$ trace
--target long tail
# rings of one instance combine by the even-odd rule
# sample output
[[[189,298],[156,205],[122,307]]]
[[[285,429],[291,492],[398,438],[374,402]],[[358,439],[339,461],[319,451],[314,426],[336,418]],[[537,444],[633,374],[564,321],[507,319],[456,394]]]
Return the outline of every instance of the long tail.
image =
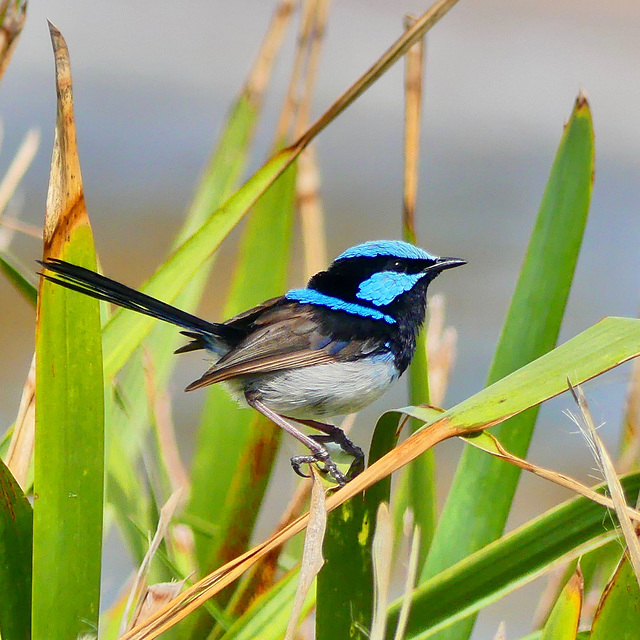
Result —
[[[201,348],[207,346],[206,338],[210,336],[232,345],[242,336],[236,328],[217,323],[211,323],[127,286],[88,269],[57,259],[48,259],[39,262],[45,269],[55,275],[42,274],[47,280],[92,297],[112,303],[127,309],[159,319],[187,330],[186,335],[197,340],[198,336],[206,339],[193,348]]]

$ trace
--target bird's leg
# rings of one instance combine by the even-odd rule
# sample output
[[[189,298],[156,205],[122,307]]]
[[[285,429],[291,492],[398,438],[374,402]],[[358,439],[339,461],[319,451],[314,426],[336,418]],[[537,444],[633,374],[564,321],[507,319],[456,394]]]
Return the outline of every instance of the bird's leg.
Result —
[[[290,418],[294,421],[322,432],[326,436],[310,436],[318,442],[333,443],[339,445],[343,452],[355,458],[346,475],[348,479],[351,479],[363,471],[365,458],[364,453],[361,448],[354,444],[346,435],[344,431],[337,426],[320,422],[313,420]]]
[[[306,463],[322,463],[327,471],[335,480],[341,486],[347,483],[347,478],[340,471],[332,460],[329,453],[325,447],[310,436],[308,436],[300,431],[283,417],[276,413],[256,398],[252,398],[249,394],[245,394],[247,403],[284,430],[305,445],[310,451],[312,455],[300,456],[296,456],[291,459],[291,463],[294,470],[299,475],[306,477],[300,470],[300,465]]]

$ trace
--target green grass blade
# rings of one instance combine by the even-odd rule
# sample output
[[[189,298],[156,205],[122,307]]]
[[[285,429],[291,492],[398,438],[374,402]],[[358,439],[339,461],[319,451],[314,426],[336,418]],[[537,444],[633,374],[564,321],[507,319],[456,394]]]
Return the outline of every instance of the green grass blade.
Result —
[[[102,356],[99,305],[96,300],[73,292],[42,279],[39,292],[36,332],[36,424],[34,479],[32,630],[34,640],[67,640],[85,633],[96,633],[100,591],[104,457]],[[91,269],[97,268],[93,240],[85,207],[75,141],[68,53],[62,35],[51,25],[56,61],[58,92],[58,116],[45,223],[45,256],[60,258]]]
[[[21,266],[14,257],[5,252],[0,253],[0,254],[0,269],[19,292],[24,297],[27,302],[35,308],[37,300],[37,289],[29,280],[27,276],[28,270]]]
[[[39,298],[38,327],[36,335],[36,411],[34,539],[33,624],[34,639],[70,638],[90,631],[97,620],[99,598],[103,484],[103,395],[99,309],[97,302],[85,296],[79,296],[51,283],[42,282]],[[89,227],[76,230],[75,238],[60,258],[95,270]]]
[[[364,497],[360,493],[330,513],[328,517],[324,548],[325,564],[319,574],[317,580],[316,640],[333,640],[337,638],[351,638],[361,640],[368,638],[371,625],[373,600],[372,566],[370,544],[376,522],[368,519]]]
[[[590,636],[590,640],[637,640],[639,627],[640,595],[640,589],[631,564],[625,556],[620,563],[612,579],[606,589],[595,613]]]
[[[594,143],[592,123],[588,105],[583,96],[579,96],[571,117],[565,128],[551,172],[513,298],[489,374],[489,385],[552,349],[556,342],[580,247],[589,205],[594,167]],[[519,477],[519,469],[470,448],[464,451],[442,513],[421,579],[430,577],[498,537],[504,528]],[[494,433],[507,449],[520,456],[525,456],[538,413],[535,408],[501,425]],[[468,622],[438,637],[451,639],[468,638],[473,624]],[[473,530],[463,524],[471,519],[474,523]],[[474,490],[479,485],[485,488],[481,493]]]
[[[541,640],[576,640],[582,608],[583,596],[583,580],[579,568],[573,574],[561,592],[552,610],[541,636]]]
[[[473,613],[519,587],[530,582],[560,560],[578,549],[604,544],[616,533],[604,534],[615,526],[601,506],[583,497],[578,497],[558,506],[466,558],[420,585],[415,591],[406,636],[415,640],[433,637],[437,631]],[[622,481],[627,500],[633,502],[640,487],[640,474],[626,476]],[[389,628],[393,629],[401,604],[400,599],[391,605]]]
[[[0,636],[5,640],[31,640],[31,597],[32,575],[31,563],[32,553],[32,537],[33,517],[32,508],[20,487],[5,464],[0,459]]]
[[[263,497],[280,436],[280,429],[252,410],[240,409],[222,388],[213,387],[209,392],[204,409],[193,463],[190,514],[216,524],[216,533],[212,536],[196,535],[197,558],[202,572],[210,571],[243,551],[249,539]],[[238,261],[224,315],[230,316],[281,293],[285,287],[292,229],[296,174],[295,165],[285,171],[260,199],[252,211],[242,239]],[[223,467],[226,473],[218,472]]]

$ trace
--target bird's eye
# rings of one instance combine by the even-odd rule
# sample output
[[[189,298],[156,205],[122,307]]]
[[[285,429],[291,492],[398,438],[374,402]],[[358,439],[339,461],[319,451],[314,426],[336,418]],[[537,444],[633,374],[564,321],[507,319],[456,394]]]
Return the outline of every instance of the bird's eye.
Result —
[[[404,271],[405,266],[402,261],[398,260],[395,260],[392,265],[392,269],[396,271]]]

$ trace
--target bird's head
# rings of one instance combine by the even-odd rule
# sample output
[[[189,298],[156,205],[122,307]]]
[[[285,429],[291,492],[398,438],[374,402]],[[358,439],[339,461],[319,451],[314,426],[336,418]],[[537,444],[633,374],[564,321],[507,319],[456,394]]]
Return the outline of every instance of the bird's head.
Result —
[[[427,287],[430,282],[443,271],[467,263],[462,259],[437,257],[409,243],[395,240],[384,240],[367,242],[348,249],[334,260],[327,270],[314,275],[306,288],[369,310],[362,313],[376,319],[381,319],[390,324],[411,320],[419,324],[423,321]]]

